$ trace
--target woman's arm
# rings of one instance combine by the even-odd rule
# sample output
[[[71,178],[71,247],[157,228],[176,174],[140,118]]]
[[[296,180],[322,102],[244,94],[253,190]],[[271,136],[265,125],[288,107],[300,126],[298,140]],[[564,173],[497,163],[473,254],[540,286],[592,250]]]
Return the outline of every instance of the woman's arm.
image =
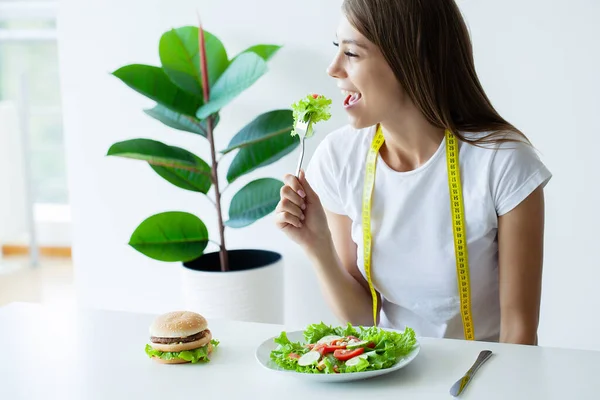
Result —
[[[525,199],[522,203],[512,210],[499,218],[498,236],[499,250],[499,275],[501,318],[501,328],[500,341],[507,343],[537,345],[537,332],[539,320],[542,277],[544,230],[544,199],[543,190],[541,186]]]
[[[344,321],[357,325],[370,326],[373,322],[370,291],[357,266],[356,247],[351,237],[351,229],[352,221],[346,216],[326,212],[318,196],[306,179],[303,171],[299,178],[288,174],[284,179],[286,184],[281,190],[281,200],[276,208],[276,224],[294,241],[302,246],[315,268],[322,291],[335,314]]]
[[[357,266],[357,247],[351,237],[351,228],[352,222],[349,217],[332,213],[326,212],[328,224],[331,232],[332,242],[324,246],[319,246],[317,250],[309,254],[314,266],[325,297],[336,315],[344,321],[357,325],[371,326],[373,322],[371,293],[367,282],[362,275]],[[378,297],[378,305],[380,310],[380,301]],[[379,311],[377,317],[379,321]]]

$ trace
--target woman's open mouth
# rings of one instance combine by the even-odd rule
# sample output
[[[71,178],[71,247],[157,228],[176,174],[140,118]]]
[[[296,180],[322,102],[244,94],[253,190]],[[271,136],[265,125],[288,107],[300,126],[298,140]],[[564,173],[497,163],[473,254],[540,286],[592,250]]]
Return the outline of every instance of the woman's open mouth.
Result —
[[[346,109],[351,107],[358,103],[361,99],[362,98],[362,94],[358,92],[354,92],[350,91],[342,90],[342,93],[346,95],[344,102],[344,106]]]

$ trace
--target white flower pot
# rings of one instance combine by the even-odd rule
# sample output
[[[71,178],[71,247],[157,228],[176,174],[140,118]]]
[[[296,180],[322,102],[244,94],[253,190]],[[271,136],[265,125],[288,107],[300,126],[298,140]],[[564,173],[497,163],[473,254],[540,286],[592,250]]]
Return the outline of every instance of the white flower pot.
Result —
[[[226,272],[220,272],[219,252],[208,253],[193,261],[182,264],[181,280],[183,300],[187,309],[201,314],[208,319],[222,319],[279,324],[283,324],[284,314],[283,284],[284,285],[282,256],[274,252],[259,250],[228,250],[230,271]]]

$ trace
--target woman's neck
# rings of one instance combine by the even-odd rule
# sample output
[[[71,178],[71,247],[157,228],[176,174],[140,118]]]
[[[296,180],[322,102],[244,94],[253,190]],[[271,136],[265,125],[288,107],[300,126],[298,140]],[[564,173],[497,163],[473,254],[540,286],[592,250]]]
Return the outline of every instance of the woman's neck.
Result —
[[[435,127],[430,124],[425,120],[395,119],[391,119],[381,122],[381,126],[385,139],[384,143],[380,150],[380,155],[389,167],[399,172],[410,171],[416,169],[427,162],[435,153],[438,149],[444,137],[444,129]]]

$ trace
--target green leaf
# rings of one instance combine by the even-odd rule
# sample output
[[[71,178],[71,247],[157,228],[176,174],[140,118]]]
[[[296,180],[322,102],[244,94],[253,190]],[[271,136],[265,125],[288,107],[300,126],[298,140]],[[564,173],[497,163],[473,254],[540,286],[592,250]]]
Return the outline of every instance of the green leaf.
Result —
[[[198,134],[204,137],[207,137],[206,127],[207,119],[199,120],[195,117],[182,114],[168,109],[160,105],[157,105],[151,109],[144,110],[145,113],[172,128],[192,133]],[[215,129],[220,119],[219,114],[214,114],[213,129]]]
[[[200,119],[204,119],[210,115],[217,112],[248,88],[252,86],[255,82],[267,72],[267,64],[262,58],[253,52],[249,52],[240,55],[234,59],[212,88],[211,93],[210,101],[197,110],[196,117]]]
[[[161,142],[149,139],[132,139],[113,144],[106,155],[111,156],[116,156],[146,161],[152,165],[164,166],[167,167],[184,169],[199,173],[203,173],[205,168],[201,165],[197,165],[197,157],[186,150],[176,147],[167,145]]]
[[[261,45],[256,45],[248,48],[239,54],[241,54],[249,52],[253,52],[258,55],[266,61],[268,61],[280,50],[282,46],[276,45],[271,45],[259,44]]]
[[[194,156],[196,160],[196,168],[202,171],[198,173],[190,170],[177,168],[159,166],[155,165],[150,165],[153,170],[167,181],[180,188],[187,190],[207,194],[212,184],[210,176],[211,172],[211,167],[199,157]]]
[[[142,254],[159,261],[172,262],[180,261],[184,262],[193,260],[201,256],[208,243],[208,231],[203,222],[197,216],[187,213],[174,211],[157,214],[148,218],[139,225],[130,238],[129,244]]]
[[[108,155],[141,160],[148,162],[155,172],[174,185],[187,190],[198,192],[206,194],[209,190],[211,186],[211,168],[206,162],[192,153],[184,149],[167,145],[161,142],[148,139],[134,139],[114,144],[108,151]]]
[[[294,150],[298,145],[300,141],[288,134],[283,134],[268,138],[268,139],[254,143],[245,147],[242,147],[236,155],[229,167],[227,177],[228,182],[231,183],[241,176],[262,167],[273,163],[277,161]]]
[[[188,93],[177,87],[169,78],[161,68],[152,66],[137,64],[132,64],[118,69],[112,74],[136,91],[169,109],[186,115],[195,116],[197,109],[203,104],[202,99]]]
[[[240,228],[250,225],[259,219],[269,214],[275,210],[280,198],[280,192],[283,182],[270,178],[263,178],[251,182],[238,191],[231,201],[229,212],[229,219],[225,224],[232,228]]]
[[[174,83],[182,89],[198,97],[203,98],[198,36],[198,28],[193,26],[186,26],[166,32],[161,38],[159,45],[160,58],[164,71]],[[225,48],[218,38],[205,30],[204,36],[206,48],[209,80],[211,87],[226,69],[229,63]]]
[[[265,113],[257,117],[247,125],[232,138],[227,148],[220,153],[224,154],[228,153],[238,148],[243,147],[282,135],[288,135],[293,125],[293,116],[291,110],[277,110]]]

